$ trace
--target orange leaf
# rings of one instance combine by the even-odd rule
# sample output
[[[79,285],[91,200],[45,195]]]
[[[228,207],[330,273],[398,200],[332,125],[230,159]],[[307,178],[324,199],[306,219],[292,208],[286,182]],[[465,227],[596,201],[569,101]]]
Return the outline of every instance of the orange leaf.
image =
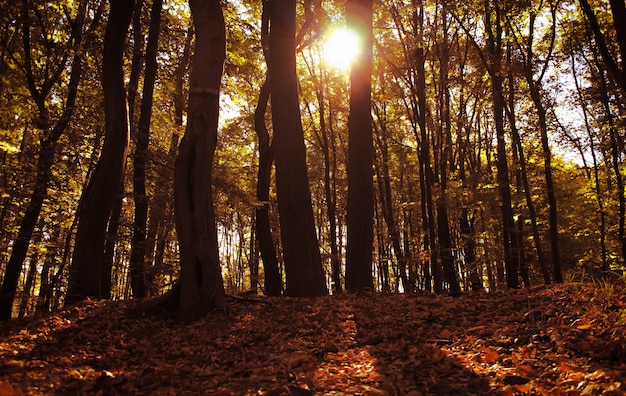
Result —
[[[484,358],[485,363],[492,363],[496,362],[499,358],[500,357],[498,353],[494,351],[488,351]]]
[[[532,389],[530,385],[526,384],[522,385],[514,385],[514,387],[518,392],[525,393],[529,393],[531,390]]]

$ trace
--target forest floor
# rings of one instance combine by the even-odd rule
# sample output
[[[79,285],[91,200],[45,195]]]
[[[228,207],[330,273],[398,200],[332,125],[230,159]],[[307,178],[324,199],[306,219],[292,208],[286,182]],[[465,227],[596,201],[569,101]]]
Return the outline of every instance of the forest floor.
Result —
[[[179,326],[174,316],[138,314],[135,302],[88,301],[44,317],[19,319],[0,324],[0,395],[75,394],[116,395],[120,394],[169,395],[310,395],[314,394],[387,395],[621,395],[626,393],[626,290],[622,285],[604,284],[571,284],[492,293],[469,293],[458,297],[424,294],[347,294],[310,299],[295,298],[229,297],[229,312],[214,312],[194,324]]]

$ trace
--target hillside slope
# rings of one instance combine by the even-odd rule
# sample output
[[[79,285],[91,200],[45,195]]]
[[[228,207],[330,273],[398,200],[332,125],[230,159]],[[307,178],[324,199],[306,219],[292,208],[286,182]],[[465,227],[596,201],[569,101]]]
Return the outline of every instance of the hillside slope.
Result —
[[[312,299],[280,298],[230,298],[229,312],[215,312],[191,326],[177,325],[174,316],[138,314],[136,302],[89,301],[43,318],[15,320],[0,325],[0,395],[23,394],[86,394],[257,395],[361,394],[368,395],[477,395],[500,394],[620,395],[626,393],[626,291],[620,286],[580,284],[491,293],[472,293],[457,298],[424,294],[415,295],[349,294]]]

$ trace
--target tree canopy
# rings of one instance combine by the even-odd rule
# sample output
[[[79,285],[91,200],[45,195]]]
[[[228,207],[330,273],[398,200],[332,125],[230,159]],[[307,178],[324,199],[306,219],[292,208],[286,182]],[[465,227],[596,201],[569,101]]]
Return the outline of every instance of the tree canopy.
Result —
[[[626,253],[626,202],[624,179],[626,13],[623,2],[602,0],[464,1],[417,0],[367,1],[293,0],[287,9],[271,0],[254,2],[212,1],[213,15],[195,19],[186,1],[21,1],[2,1],[0,20],[0,222],[1,320],[52,310],[87,297],[121,299],[163,296],[184,282],[185,274],[212,284],[211,296],[242,293],[309,296],[364,289],[387,292],[433,291],[455,294],[472,290],[494,290],[560,282],[585,273],[596,277],[624,269]],[[211,21],[223,14],[225,54],[201,56],[199,49],[222,37]],[[194,69],[214,79],[200,87],[194,85]],[[196,127],[211,133],[198,141],[190,137]],[[205,94],[216,96],[199,106],[197,98]],[[223,306],[219,298],[204,310]]]

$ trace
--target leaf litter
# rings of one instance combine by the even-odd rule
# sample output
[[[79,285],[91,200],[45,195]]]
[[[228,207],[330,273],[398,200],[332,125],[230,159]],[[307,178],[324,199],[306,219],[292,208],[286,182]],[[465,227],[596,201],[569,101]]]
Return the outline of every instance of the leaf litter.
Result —
[[[311,395],[315,394],[388,395],[617,395],[626,394],[626,290],[618,285],[609,289],[592,284],[571,284],[491,293],[468,293],[459,297],[427,294],[345,294],[315,298],[229,297],[229,312],[217,311],[190,325],[181,326],[172,314],[145,314],[138,311],[139,301],[86,301],[45,317],[16,319],[0,325],[0,395],[76,394],[97,395],[143,394],[148,395]]]

